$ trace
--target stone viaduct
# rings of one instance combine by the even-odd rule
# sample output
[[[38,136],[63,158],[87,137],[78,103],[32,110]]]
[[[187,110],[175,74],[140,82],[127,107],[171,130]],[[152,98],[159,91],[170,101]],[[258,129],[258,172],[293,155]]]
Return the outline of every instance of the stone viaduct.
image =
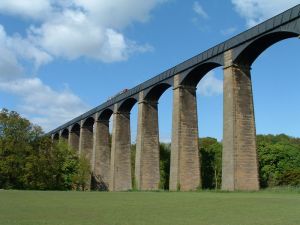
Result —
[[[300,4],[290,9],[184,62],[123,93],[119,94],[106,102],[48,133],[55,139],[65,139],[69,145],[90,161],[93,175],[99,178],[104,186],[111,191],[120,191],[132,189],[130,148],[131,144],[130,129],[130,111],[134,105],[138,103],[138,129],[136,143],[136,159],[135,178],[138,190],[157,190],[160,178],[159,169],[159,144],[158,111],[157,104],[162,94],[169,88],[173,88],[173,106],[170,181],[170,190],[194,190],[201,185],[198,149],[198,131],[196,97],[196,87],[199,82],[210,70],[222,66],[224,70],[224,87],[223,99],[224,109],[222,169],[222,190],[258,190],[259,188],[255,122],[251,78],[251,65],[262,52],[275,43],[288,38],[299,37],[300,33]],[[110,146],[109,121],[112,116],[113,121],[112,138]]]

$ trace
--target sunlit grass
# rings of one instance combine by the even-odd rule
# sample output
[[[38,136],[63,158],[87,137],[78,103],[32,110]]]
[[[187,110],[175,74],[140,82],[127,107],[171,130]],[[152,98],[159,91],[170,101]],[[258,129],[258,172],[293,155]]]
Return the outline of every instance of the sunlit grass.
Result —
[[[220,225],[278,225],[295,225],[300,224],[300,194],[296,191],[284,191],[264,190],[259,192],[238,192],[232,193],[208,191],[190,192],[124,192],[120,193],[98,192],[50,192],[28,191],[0,191],[0,225],[7,225],[114,225]]]

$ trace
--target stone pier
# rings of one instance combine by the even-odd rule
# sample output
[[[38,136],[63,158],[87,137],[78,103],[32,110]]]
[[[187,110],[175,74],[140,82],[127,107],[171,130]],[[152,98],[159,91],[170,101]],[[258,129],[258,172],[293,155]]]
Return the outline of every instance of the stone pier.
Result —
[[[110,171],[111,175],[110,178],[109,191],[124,191],[132,189],[131,166],[131,155],[130,120],[130,112],[123,112],[117,111],[117,104],[113,114],[113,127],[112,136],[111,159]]]
[[[234,64],[232,61],[232,53],[230,49],[224,56],[225,65],[224,68],[224,122],[223,133],[222,176],[222,189],[231,191],[236,190],[259,190],[258,173],[258,165],[256,145],[256,135],[253,102],[251,75],[249,66],[238,64]]]
[[[196,92],[196,88],[187,86],[179,85],[180,78],[177,74],[174,78],[173,101],[173,111],[172,134],[171,155],[170,178],[170,190],[177,190],[188,191],[197,189],[201,184],[200,179],[200,175],[198,141],[198,122],[197,115]]]
[[[136,148],[135,172],[135,176],[136,188],[140,190],[157,190],[159,187],[160,178],[159,161],[159,140],[158,117],[158,112],[157,101],[143,100],[143,91],[140,94],[140,101],[138,107],[138,126]]]
[[[92,171],[93,165],[93,125],[89,124],[85,125],[84,122],[81,126],[80,131],[79,150],[79,154],[87,159],[91,167],[91,171]],[[87,189],[90,189],[90,185],[91,181],[89,181],[89,186],[88,184]]]
[[[68,143],[68,144],[77,154],[79,151],[79,141],[80,133],[79,129],[78,131],[73,131],[71,130],[69,134]]]
[[[111,155],[110,146],[109,121],[109,120],[99,120],[95,122],[94,129],[95,134],[94,135],[94,154],[95,152],[94,168],[93,172],[95,180],[97,187],[95,188],[102,190],[108,190],[109,183],[110,177],[110,153]]]

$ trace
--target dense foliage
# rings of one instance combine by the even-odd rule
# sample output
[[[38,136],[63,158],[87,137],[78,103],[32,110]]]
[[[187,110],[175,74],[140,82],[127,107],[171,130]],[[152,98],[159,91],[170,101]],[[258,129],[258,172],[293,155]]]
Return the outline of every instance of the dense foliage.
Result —
[[[85,188],[89,170],[84,159],[80,159],[72,150],[68,148],[67,144],[62,142],[56,143],[52,143],[50,138],[44,136],[41,128],[33,125],[26,119],[22,118],[18,113],[4,109],[0,113],[0,189],[23,189],[56,190],[81,189]]]
[[[259,174],[260,184],[262,188],[281,186],[300,186],[300,138],[295,138],[282,134],[280,135],[257,135],[257,147],[259,163]],[[220,189],[222,180],[222,143],[213,138],[208,137],[206,138],[199,138],[200,171],[201,173],[202,188],[207,189]],[[170,162],[170,144],[161,144],[160,149],[160,172],[161,174],[160,189],[168,189]]]
[[[259,163],[259,167],[260,183],[261,187],[271,187],[284,185],[299,186],[300,184],[300,138],[293,138],[283,134],[275,136],[273,135],[258,135],[257,139],[257,143]]]
[[[217,140],[217,139],[212,138],[209,137],[205,138],[200,138],[199,141],[199,148],[200,162],[201,168],[200,170],[201,174],[202,188],[207,189],[218,189],[221,187],[222,165],[222,145]]]
[[[279,186],[300,186],[300,139],[287,136],[287,135],[282,134],[280,135],[257,135],[257,146],[259,166],[259,174],[260,186],[263,188]],[[206,189],[220,188],[221,181],[222,149],[222,144],[215,139],[211,138],[199,138],[200,153],[201,169],[202,187]]]
[[[161,143],[160,146],[160,183],[159,188],[161,189],[165,189],[165,190],[169,189],[169,187],[170,161],[171,145],[169,144]]]

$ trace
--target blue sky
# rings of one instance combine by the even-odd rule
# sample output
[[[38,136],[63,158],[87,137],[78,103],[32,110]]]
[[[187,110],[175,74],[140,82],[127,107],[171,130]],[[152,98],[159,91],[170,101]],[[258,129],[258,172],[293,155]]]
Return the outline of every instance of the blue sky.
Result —
[[[48,131],[100,104],[123,89],[132,87],[260,22],[300,3],[300,0],[212,0],[208,1],[150,0],[115,0],[111,1],[97,0],[23,0],[0,0],[0,107],[16,111]],[[272,134],[284,133],[300,137],[300,71],[299,62],[300,42],[296,38],[279,42],[265,51],[252,66],[252,73],[257,133]],[[222,116],[223,112],[222,97],[222,68],[217,68],[205,76],[198,86],[198,107],[199,135],[222,138]],[[159,114],[160,136],[162,141],[170,141],[172,110],[172,90],[168,89],[159,101]],[[132,109],[132,140],[135,141],[136,132],[137,106]]]

